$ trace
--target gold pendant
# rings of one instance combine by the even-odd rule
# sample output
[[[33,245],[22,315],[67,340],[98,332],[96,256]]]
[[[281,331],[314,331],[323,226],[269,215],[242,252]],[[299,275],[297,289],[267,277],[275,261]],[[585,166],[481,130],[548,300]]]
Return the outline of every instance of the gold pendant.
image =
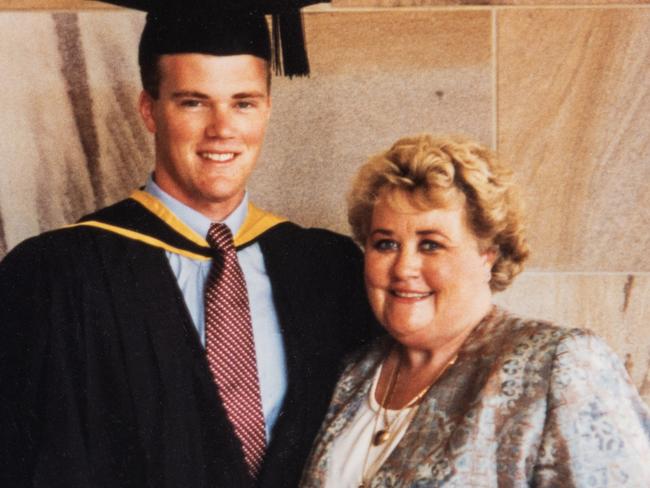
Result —
[[[384,443],[388,440],[390,436],[390,432],[387,430],[384,429],[377,431],[373,438],[373,445],[378,446]]]

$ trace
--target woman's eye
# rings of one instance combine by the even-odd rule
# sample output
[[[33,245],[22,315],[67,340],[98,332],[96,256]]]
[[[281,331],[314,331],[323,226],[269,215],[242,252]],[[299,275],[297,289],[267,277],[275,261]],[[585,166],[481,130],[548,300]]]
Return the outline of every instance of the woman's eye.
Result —
[[[442,246],[438,243],[434,241],[430,240],[425,240],[420,243],[420,249],[424,252],[433,252],[442,248]]]
[[[373,243],[373,247],[375,250],[382,251],[389,251],[398,249],[398,245],[396,241],[391,240],[387,239],[384,239],[376,241]]]

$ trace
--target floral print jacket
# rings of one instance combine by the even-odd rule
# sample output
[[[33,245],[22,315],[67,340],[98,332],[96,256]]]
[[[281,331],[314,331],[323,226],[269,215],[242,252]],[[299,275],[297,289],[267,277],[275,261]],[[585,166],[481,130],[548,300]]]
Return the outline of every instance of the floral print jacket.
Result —
[[[561,328],[546,322],[521,319],[495,306],[464,342],[456,362],[429,390],[402,440],[372,480],[372,487],[438,487],[453,488],[508,487],[650,487],[650,412],[639,396],[617,356],[597,337],[587,330]],[[391,338],[382,338],[349,364],[340,379],[304,473],[301,487],[322,487],[333,440],[349,423],[368,394],[374,372],[391,346]]]

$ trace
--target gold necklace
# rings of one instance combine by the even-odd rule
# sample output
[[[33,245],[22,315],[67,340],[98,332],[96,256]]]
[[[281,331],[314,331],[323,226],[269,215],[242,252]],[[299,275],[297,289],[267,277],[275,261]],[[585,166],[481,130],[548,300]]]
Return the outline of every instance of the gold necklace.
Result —
[[[375,416],[372,439],[368,447],[364,461],[362,473],[362,479],[358,488],[366,488],[370,486],[370,482],[379,467],[370,470],[370,473],[366,472],[369,455],[372,446],[380,446],[389,440],[393,434],[391,432],[391,426],[399,416],[399,413],[405,409],[415,406],[445,372],[451,366],[456,362],[458,355],[457,351],[428,385],[427,385],[419,392],[404,406],[398,409],[398,413],[394,418],[392,423],[388,421],[387,409],[386,406],[392,397],[394,388],[398,381],[401,368],[402,358],[398,352],[398,362],[391,374],[387,388],[383,396],[382,401]],[[383,409],[384,429],[377,430],[380,416],[382,416]],[[375,468],[376,461],[371,468]]]
[[[398,382],[401,369],[401,355],[398,355],[398,363],[392,373],[387,389],[384,393],[381,404],[379,406],[378,414],[383,412],[384,428],[375,432],[372,438],[372,445],[378,446],[386,442],[390,437],[390,431],[392,422],[389,422],[388,415],[388,408],[385,406],[390,402],[395,386]],[[400,411],[404,409],[409,408],[416,404],[426,393],[431,387],[444,373],[448,368],[456,362],[458,354],[456,353],[445,365],[439,373],[435,376],[433,380],[422,389],[404,406],[396,410]]]
[[[378,411],[375,420],[375,426],[373,430],[377,430],[379,416],[383,409],[384,426],[385,428],[375,432],[372,437],[372,444],[378,446],[386,442],[390,437],[390,424],[388,421],[386,405],[391,399],[394,387],[398,380],[401,367],[401,356],[398,355],[398,361],[392,372],[381,402],[378,406]]]

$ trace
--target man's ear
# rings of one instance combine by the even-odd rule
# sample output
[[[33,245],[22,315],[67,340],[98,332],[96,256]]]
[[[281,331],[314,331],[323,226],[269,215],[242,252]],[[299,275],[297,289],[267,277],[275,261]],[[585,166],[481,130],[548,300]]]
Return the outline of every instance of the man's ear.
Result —
[[[155,101],[147,91],[142,90],[139,97],[138,106],[139,111],[142,119],[148,131],[155,134],[156,132],[156,125],[155,118],[153,114]]]

